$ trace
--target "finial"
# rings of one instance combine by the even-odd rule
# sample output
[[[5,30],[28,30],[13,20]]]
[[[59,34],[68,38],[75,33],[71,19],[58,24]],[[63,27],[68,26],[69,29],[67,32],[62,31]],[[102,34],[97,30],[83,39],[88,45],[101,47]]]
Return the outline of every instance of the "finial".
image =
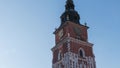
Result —
[[[66,9],[66,10],[70,10],[70,9],[74,10],[74,7],[73,0],[67,0],[66,3],[66,7],[65,5]]]
[[[85,21],[84,25],[87,26],[87,23]]]

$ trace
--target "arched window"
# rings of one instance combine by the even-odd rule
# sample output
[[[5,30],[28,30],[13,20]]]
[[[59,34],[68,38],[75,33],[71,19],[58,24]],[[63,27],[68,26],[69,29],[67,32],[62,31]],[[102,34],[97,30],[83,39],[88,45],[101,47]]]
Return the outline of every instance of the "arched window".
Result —
[[[79,55],[79,57],[85,57],[85,53],[83,49],[81,48],[80,48],[78,53]]]
[[[83,57],[83,53],[82,50],[79,51],[80,55],[79,53],[80,57]]]

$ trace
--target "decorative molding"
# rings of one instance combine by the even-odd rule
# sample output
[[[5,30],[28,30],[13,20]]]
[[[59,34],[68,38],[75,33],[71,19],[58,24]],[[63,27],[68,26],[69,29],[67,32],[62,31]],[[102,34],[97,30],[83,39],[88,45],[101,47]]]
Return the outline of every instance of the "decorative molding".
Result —
[[[73,42],[80,44],[87,46],[93,47],[92,46],[94,45],[92,43],[81,41],[81,40],[70,37],[68,38]]]
[[[76,39],[72,37],[67,36],[69,37],[64,38],[54,46],[51,50],[53,51],[57,49],[58,47],[63,45],[63,43],[70,41],[68,42],[73,42],[83,45],[91,47],[94,45],[91,43],[82,41],[78,39]]]
[[[60,41],[51,49],[52,51],[56,50],[59,46],[63,46],[63,43],[67,42],[68,38],[67,36],[66,38],[64,38]]]
[[[94,68],[95,68],[95,64],[94,57],[86,56],[86,58],[80,58],[77,56],[79,55],[71,52],[68,52],[64,54],[64,58],[63,56],[61,60],[57,62],[52,65],[53,67],[54,68],[58,68],[59,66],[59,65],[63,65],[64,67],[65,68],[79,68],[82,63],[82,66],[85,68],[89,67]],[[83,62],[80,63],[77,61],[81,60]],[[62,66],[60,66],[60,67],[61,67]]]

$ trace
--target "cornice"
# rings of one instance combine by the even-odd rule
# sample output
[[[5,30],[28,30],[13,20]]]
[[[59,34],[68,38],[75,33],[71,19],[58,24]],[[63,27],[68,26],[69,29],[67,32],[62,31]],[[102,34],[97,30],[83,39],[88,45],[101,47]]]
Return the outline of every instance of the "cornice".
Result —
[[[86,46],[92,47],[94,45],[91,43],[87,42],[76,39],[72,37],[67,37],[63,39],[54,46],[51,50],[53,51],[60,47],[60,46],[64,46],[62,44],[69,41],[70,42],[72,42],[80,44]]]
[[[70,39],[69,37],[70,41],[83,45],[91,47],[93,46],[93,44],[88,42],[82,41],[81,40],[70,37]]]

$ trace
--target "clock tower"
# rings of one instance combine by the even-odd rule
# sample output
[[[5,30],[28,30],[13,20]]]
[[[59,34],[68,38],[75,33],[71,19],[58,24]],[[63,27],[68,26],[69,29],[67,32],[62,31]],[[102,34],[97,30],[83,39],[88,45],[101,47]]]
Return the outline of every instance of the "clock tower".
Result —
[[[88,41],[87,29],[90,28],[86,25],[87,24],[83,25],[79,22],[80,18],[79,14],[78,13],[74,8],[75,7],[73,1],[74,0],[67,0],[66,2],[65,9],[64,13],[61,16],[61,23],[59,27],[59,28],[56,29],[54,33],[55,35],[55,46],[51,49],[53,53],[52,68],[96,68],[95,55],[94,57],[93,48],[93,44]]]

